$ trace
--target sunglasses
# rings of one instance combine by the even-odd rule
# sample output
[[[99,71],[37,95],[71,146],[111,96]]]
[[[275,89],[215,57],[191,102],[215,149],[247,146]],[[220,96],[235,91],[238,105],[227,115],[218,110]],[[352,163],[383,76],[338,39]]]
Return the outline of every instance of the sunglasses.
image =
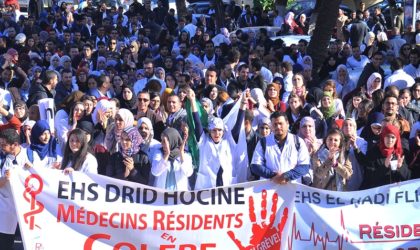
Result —
[[[138,101],[141,102],[149,102],[149,99],[145,98],[138,98]]]

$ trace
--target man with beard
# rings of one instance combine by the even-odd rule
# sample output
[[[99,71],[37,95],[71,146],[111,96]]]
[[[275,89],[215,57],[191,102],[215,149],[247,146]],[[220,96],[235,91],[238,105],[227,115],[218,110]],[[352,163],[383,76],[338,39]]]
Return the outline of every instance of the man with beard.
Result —
[[[143,62],[144,73],[144,78],[141,79],[135,82],[133,88],[136,95],[145,88],[149,80],[153,79],[157,80],[161,83],[162,89],[163,91],[166,87],[166,83],[163,81],[157,78],[154,74],[154,64],[152,59],[148,59]]]

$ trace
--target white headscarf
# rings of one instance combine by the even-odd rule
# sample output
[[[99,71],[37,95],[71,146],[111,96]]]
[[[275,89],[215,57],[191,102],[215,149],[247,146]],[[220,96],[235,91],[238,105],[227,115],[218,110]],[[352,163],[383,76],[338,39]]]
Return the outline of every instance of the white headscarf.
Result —
[[[374,88],[373,89],[373,84],[376,78],[380,78],[382,82],[382,78],[381,74],[375,72],[371,74],[367,81],[367,85],[366,83],[367,88],[366,90],[368,94],[368,95],[372,95],[373,92],[381,88],[381,85],[378,86],[380,87]]]
[[[134,125],[134,118],[133,114],[130,110],[122,108],[123,109],[119,109],[117,113],[122,119],[124,122],[124,127],[123,129],[131,127]]]
[[[98,116],[98,112],[101,111],[103,113],[107,112],[108,110],[112,108],[112,106],[110,102],[108,100],[102,99],[97,104],[94,111],[93,112],[92,116],[92,120],[95,126],[98,122],[99,122],[97,116]]]

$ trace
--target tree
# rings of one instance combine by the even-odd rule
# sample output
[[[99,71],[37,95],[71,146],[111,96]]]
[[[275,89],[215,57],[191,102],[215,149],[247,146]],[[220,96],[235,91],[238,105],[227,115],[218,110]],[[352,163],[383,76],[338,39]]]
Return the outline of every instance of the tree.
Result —
[[[217,34],[221,27],[222,28],[226,26],[226,24],[224,24],[225,16],[225,8],[224,4],[222,0],[211,0],[213,5],[215,9],[216,20]]]
[[[319,79],[318,73],[323,63],[327,56],[327,48],[330,40],[332,36],[334,27],[335,27],[338,13],[339,7],[341,0],[317,0],[317,4],[319,4],[319,13],[317,18],[316,25],[311,40],[307,49],[307,53],[312,57],[313,61],[313,77],[315,80]]]
[[[177,12],[178,17],[184,17],[188,14],[188,10],[187,9],[185,0],[175,0]]]

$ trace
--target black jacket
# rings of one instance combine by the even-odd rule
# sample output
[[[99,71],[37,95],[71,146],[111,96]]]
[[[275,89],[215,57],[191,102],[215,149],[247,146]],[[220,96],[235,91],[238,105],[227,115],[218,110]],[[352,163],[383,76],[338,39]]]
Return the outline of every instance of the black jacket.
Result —
[[[29,107],[34,104],[37,104],[38,100],[44,99],[47,98],[53,98],[54,100],[55,94],[55,90],[53,90],[49,91],[43,84],[33,84],[30,89],[29,92],[29,97],[27,102],[27,106]]]
[[[367,162],[365,165],[365,172],[364,181],[362,185],[362,189],[365,189],[377,187],[410,179],[411,171],[409,170],[405,160],[404,161],[402,167],[395,171],[393,171],[389,168],[385,166],[385,161],[386,157],[382,156],[378,146],[376,146],[367,152]]]
[[[146,153],[139,151],[138,153],[133,155],[134,164],[134,168],[127,177],[124,177],[125,172],[126,168],[123,162],[123,156],[119,151],[111,155],[109,163],[107,164],[106,173],[107,176],[119,179],[124,180],[140,183],[146,185],[150,185],[149,180],[151,169],[151,164],[149,159]]]
[[[380,66],[378,70],[374,67],[372,63],[368,63],[364,68],[358,80],[357,87],[358,88],[365,87],[366,90],[366,84],[368,79],[371,75],[371,74],[376,72],[380,74],[382,77],[382,87],[385,79],[384,71]]]
[[[362,21],[359,20],[352,23],[350,31],[350,40],[352,45],[362,45],[363,41],[364,38],[369,31],[369,29],[367,25]]]

